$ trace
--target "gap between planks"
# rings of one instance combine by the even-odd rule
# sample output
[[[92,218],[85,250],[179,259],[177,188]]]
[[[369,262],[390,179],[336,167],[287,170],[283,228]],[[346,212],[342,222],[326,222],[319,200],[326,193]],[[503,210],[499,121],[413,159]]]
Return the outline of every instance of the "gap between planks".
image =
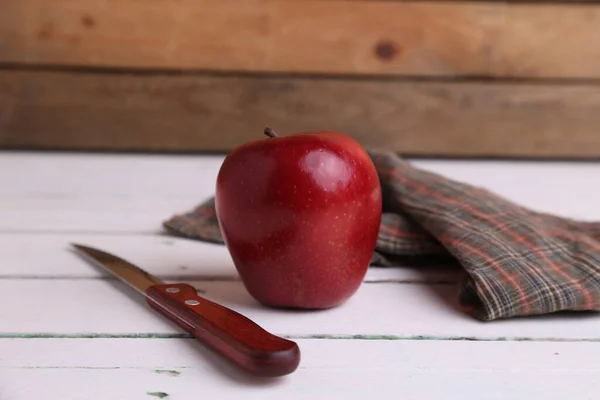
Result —
[[[31,64],[0,62],[0,72],[51,73],[62,74],[90,75],[156,77],[198,77],[221,78],[248,78],[256,80],[285,79],[316,81],[382,82],[399,83],[440,83],[459,84],[463,83],[502,84],[577,86],[600,86],[600,77],[579,77],[575,76],[539,77],[469,75],[452,76],[438,75],[397,75],[393,73],[365,73],[357,74],[349,72],[331,73],[326,72],[260,71],[204,69],[196,69],[192,68],[184,69],[170,68],[166,69],[153,67],[143,68],[111,66],[41,64],[41,63]],[[210,155],[222,155],[221,151],[206,153]],[[420,2],[424,0],[403,0],[403,2]],[[576,0],[571,0],[570,4],[577,4]],[[92,154],[98,151],[89,150]],[[590,3],[585,0],[580,3]],[[547,0],[551,2],[559,0]],[[52,152],[52,148],[47,151]]]
[[[494,337],[481,337],[418,335],[406,335],[408,336],[380,334],[375,335],[347,334],[279,334],[279,336],[292,340],[354,340],[371,341],[375,340],[380,341],[468,341],[491,342],[583,342],[600,343],[600,338],[568,338],[546,337],[533,338],[527,337],[506,337],[502,336]],[[0,339],[113,339],[195,339],[192,335],[185,333],[73,333],[66,334],[45,333],[0,333]]]

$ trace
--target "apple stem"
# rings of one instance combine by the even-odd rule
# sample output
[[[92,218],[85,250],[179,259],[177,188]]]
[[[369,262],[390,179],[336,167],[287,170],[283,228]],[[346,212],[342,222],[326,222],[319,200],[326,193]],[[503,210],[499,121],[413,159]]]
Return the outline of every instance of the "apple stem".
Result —
[[[267,127],[264,130],[264,134],[270,137],[271,138],[275,138],[279,136],[271,129],[272,128]]]

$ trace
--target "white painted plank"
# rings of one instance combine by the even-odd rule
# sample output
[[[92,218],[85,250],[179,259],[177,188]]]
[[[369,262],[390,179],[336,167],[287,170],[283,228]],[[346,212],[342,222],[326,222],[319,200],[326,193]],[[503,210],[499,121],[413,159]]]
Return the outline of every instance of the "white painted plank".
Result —
[[[131,262],[158,276],[176,276],[237,277],[238,275],[226,247],[222,245],[158,235],[112,234],[25,234],[0,234],[0,246],[3,250],[0,257],[4,266],[0,272],[0,278],[19,277],[23,278],[46,277],[94,278],[106,276],[102,271],[84,260],[74,252],[71,243],[78,243],[91,246],[110,252]]]
[[[96,193],[130,195],[135,187],[135,193],[169,196],[203,194],[205,185],[213,189],[216,175],[224,156],[215,155],[80,154],[74,153],[0,152],[0,195],[29,195],[34,196]],[[417,160],[412,160],[414,165],[468,183],[484,186],[532,207],[540,207],[548,211],[558,211],[562,205],[572,205],[571,193],[580,191],[600,193],[587,185],[600,175],[600,162],[465,160]],[[546,185],[546,177],[551,177],[557,191],[552,198],[540,198],[539,194],[550,190]],[[581,198],[582,204],[593,205],[591,201]]]
[[[78,196],[108,195],[170,197],[192,195],[201,195],[213,189],[218,170],[225,157],[213,155],[183,155],[87,153],[0,152],[0,196],[26,196],[38,198],[73,195]]]
[[[28,400],[37,399],[60,400],[152,400],[164,396],[164,400],[183,400],[193,398],[239,399],[276,400],[321,400],[408,399],[431,400],[447,399],[522,400],[540,399],[549,400],[596,400],[599,387],[597,383],[598,371],[538,371],[534,370],[516,371],[461,371],[411,370],[407,371],[394,369],[364,371],[357,368],[328,370],[314,369],[298,372],[297,378],[284,382],[249,382],[232,379],[215,380],[213,376],[194,369],[176,378],[154,374],[145,370],[4,370],[0,379],[0,397],[12,400]]]
[[[193,283],[206,297],[231,308],[254,320],[268,330],[285,335],[389,335],[407,338],[418,336],[445,338],[473,337],[499,340],[521,338],[554,339],[600,339],[600,314],[571,314],[481,322],[457,310],[457,289],[456,285],[425,284],[365,283],[345,305],[328,310],[308,312],[298,312],[265,308],[252,299],[239,281],[203,281]],[[140,298],[118,281],[90,280],[67,281],[63,280],[0,280],[0,304],[11,305],[0,308],[1,331],[5,333],[57,333],[66,334],[89,333],[179,333],[178,329],[150,310]],[[36,307],[43,307],[43,312],[31,312]]]
[[[428,341],[298,340],[302,355],[301,366],[293,374],[280,379],[258,379],[242,374],[192,340],[91,339],[11,340],[0,340],[3,356],[0,360],[0,396],[11,400],[52,399],[152,400],[151,392],[167,393],[170,399],[185,399],[200,396],[208,398],[291,399],[392,399],[403,398],[424,400],[445,398],[494,399],[595,399],[600,388],[599,373],[600,347],[584,343],[462,342]]]
[[[15,234],[0,233],[0,260],[3,266],[0,270],[0,279],[33,278],[96,278],[106,276],[102,271],[86,262],[71,250],[70,242],[81,243],[113,253],[131,262],[160,277],[205,278],[238,279],[239,277],[226,246],[160,235],[108,234],[29,234],[25,233]],[[408,267],[398,268],[369,268],[365,281],[405,281],[452,282],[459,278],[455,270],[439,269],[412,268]]]
[[[160,229],[161,222],[173,214],[190,208],[213,194],[216,174],[222,160],[222,156],[68,154],[24,153],[0,153],[0,231],[19,231],[136,232],[154,232]],[[466,182],[486,187],[524,206],[561,215],[589,220],[600,219],[600,189],[595,184],[600,174],[600,162],[595,163],[480,161],[442,161],[416,160],[414,165]],[[548,177],[552,177],[552,187],[546,185]]]
[[[141,155],[34,153],[0,153],[0,230],[11,231],[24,231],[35,230],[57,232],[66,231],[103,232],[156,232],[161,230],[161,222],[173,214],[189,209],[213,194],[217,173],[223,158],[219,156],[185,156]]]
[[[0,153],[0,230],[21,234],[0,234],[0,307],[1,333],[31,335],[36,333],[93,334],[179,333],[177,329],[150,310],[114,280],[71,280],[67,278],[98,278],[98,272],[66,249],[67,241],[84,241],[128,258],[160,276],[190,278],[201,276],[236,277],[227,252],[220,246],[151,235],[68,235],[64,232],[159,232],[161,222],[173,213],[186,210],[212,194],[221,157],[37,153]],[[217,362],[208,352],[190,340],[129,339],[0,339],[0,399],[152,399],[146,391],[167,391],[172,399],[215,394],[225,398],[399,398],[596,399],[598,391],[598,343],[527,342],[300,340],[304,360],[299,372],[275,384],[245,379]],[[209,297],[239,311],[275,333],[302,337],[318,335],[388,335],[413,339],[417,336],[443,338],[516,339],[521,338],[579,340],[600,338],[600,318],[596,315],[565,315],[481,323],[456,310],[456,286],[365,282],[356,296],[344,306],[321,312],[289,312],[264,308],[251,299],[239,281],[194,282]],[[450,177],[486,187],[528,207],[581,219],[600,219],[600,189],[595,185],[600,172],[600,163],[441,161],[419,160],[415,164]],[[371,269],[367,281],[433,279],[413,269]],[[154,373],[155,367],[180,368],[183,373],[177,377]],[[54,232],[58,234],[25,234],[30,231]],[[555,187],[544,187],[550,176]],[[45,311],[30,311],[41,306]]]
[[[182,198],[176,197],[172,198],[148,195],[135,195],[135,187],[131,187],[132,195],[119,197],[93,193],[86,195],[73,195],[52,197],[48,196],[38,197],[29,195],[25,196],[0,196],[0,231],[9,232],[62,232],[157,233],[162,231],[162,222],[175,213],[193,208],[199,199],[203,199],[209,195],[209,189],[204,196]]]

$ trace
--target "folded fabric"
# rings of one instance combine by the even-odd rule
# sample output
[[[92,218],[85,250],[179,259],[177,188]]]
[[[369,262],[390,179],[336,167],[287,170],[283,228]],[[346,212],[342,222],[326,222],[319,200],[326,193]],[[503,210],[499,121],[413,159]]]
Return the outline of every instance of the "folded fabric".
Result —
[[[393,266],[414,265],[418,260],[460,266],[466,273],[466,278],[461,285],[459,303],[467,313],[486,321],[504,318],[545,314],[561,311],[600,311],[600,222],[583,222],[529,210],[484,189],[461,183],[415,167],[393,153],[377,149],[368,149],[369,153],[378,171],[383,194],[383,215],[378,240],[371,264],[375,266]],[[189,238],[223,244],[214,207],[214,198],[210,198],[189,212],[176,215],[164,222],[164,227],[172,234]]]

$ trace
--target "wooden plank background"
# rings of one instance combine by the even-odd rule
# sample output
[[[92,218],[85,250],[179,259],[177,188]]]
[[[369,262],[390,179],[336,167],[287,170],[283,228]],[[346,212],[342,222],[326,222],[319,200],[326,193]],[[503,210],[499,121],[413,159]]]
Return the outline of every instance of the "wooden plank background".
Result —
[[[600,78],[600,7],[593,5],[569,4],[508,4],[501,2],[428,2],[321,0],[218,0],[180,0],[176,2],[132,0],[5,0],[4,12],[0,14],[2,62],[132,68],[195,69],[273,72],[416,75],[423,76],[484,76],[505,77]]]
[[[0,118],[0,139],[6,147],[17,148],[30,145],[42,148],[124,150],[223,151],[249,140],[261,139],[264,126],[271,126],[282,134],[326,128],[346,132],[369,146],[385,146],[404,154],[420,155],[503,156],[525,157],[529,156],[596,157],[600,148],[600,136],[596,133],[600,122],[600,86],[551,84],[442,82],[420,82],[396,80],[349,80],[278,77],[251,77],[207,75],[169,76],[21,71],[0,71],[0,108],[4,110]]]
[[[600,97],[600,4],[536,3],[340,0],[181,0],[176,2],[131,0],[4,0],[0,5],[0,148],[183,151],[226,151],[258,136],[264,125],[270,125],[284,133],[321,129],[339,129],[369,146],[386,146],[406,155],[480,157],[600,158],[600,136],[597,132]]]

